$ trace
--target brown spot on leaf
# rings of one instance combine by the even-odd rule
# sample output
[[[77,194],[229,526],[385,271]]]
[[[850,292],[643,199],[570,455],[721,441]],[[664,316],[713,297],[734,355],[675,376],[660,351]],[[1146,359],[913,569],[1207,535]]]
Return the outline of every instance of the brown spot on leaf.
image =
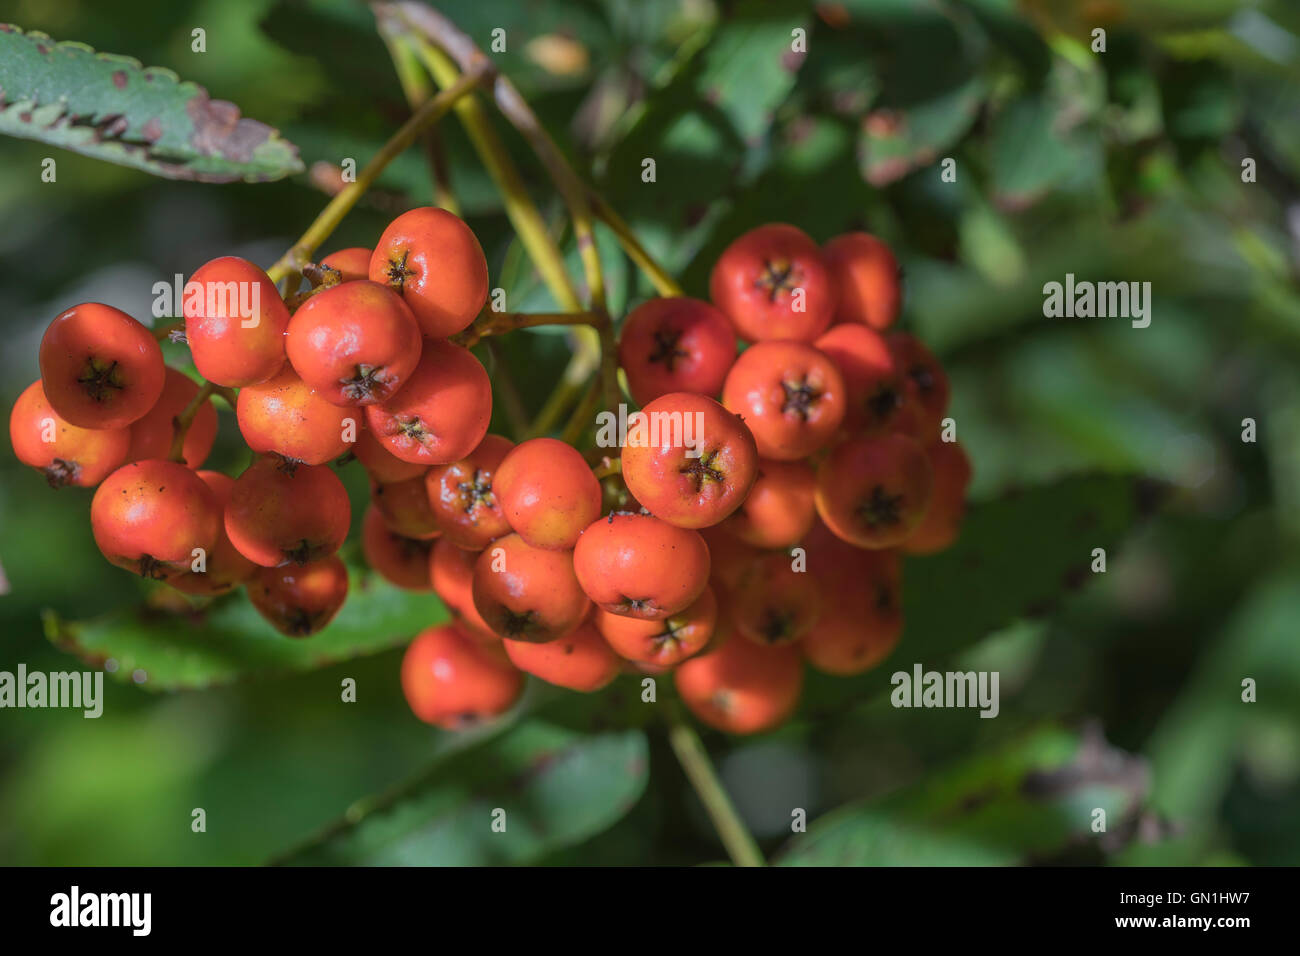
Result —
[[[241,118],[239,109],[230,102],[210,99],[206,92],[200,91],[187,103],[187,112],[195,126],[191,142],[194,149],[202,155],[217,155],[239,162],[251,162],[255,149],[269,138],[270,128],[254,120]]]
[[[116,70],[112,75],[112,83],[118,90],[125,89],[128,83],[128,79],[126,73],[121,70]]]

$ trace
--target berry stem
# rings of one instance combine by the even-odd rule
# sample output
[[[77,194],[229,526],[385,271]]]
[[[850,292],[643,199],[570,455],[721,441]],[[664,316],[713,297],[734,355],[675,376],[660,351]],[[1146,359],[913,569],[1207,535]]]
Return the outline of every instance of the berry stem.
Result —
[[[593,472],[596,478],[600,480],[613,475],[621,474],[622,470],[621,458],[617,457],[611,458],[606,456],[601,459],[599,464],[593,467]]]
[[[421,65],[419,55],[408,39],[380,29],[380,34],[387,47],[404,93],[413,112],[435,93],[433,86]],[[441,140],[436,127],[425,131],[422,140],[429,161],[435,205],[455,215],[460,216],[460,207],[451,185],[450,174]]]
[[[209,382],[205,381],[195,396],[179,415],[173,419],[173,440],[170,448],[169,459],[177,463],[185,464],[183,449],[186,436],[199,410],[206,401],[217,391],[218,387]],[[231,401],[227,396],[226,400]]]
[[[520,329],[544,326],[596,326],[603,320],[592,312],[516,313],[486,311],[479,316],[469,328],[451,337],[453,343],[470,348],[484,338],[500,335]]]
[[[614,234],[626,254],[652,284],[661,297],[679,297],[684,294],[680,285],[649,253],[635,236],[626,222],[598,193],[589,188],[588,195],[594,213]]]
[[[741,819],[721,782],[698,734],[683,718],[675,706],[669,726],[669,742],[682,768],[705,808],[728,854],[735,865],[745,867],[760,867],[765,865],[765,860],[755,840]]]
[[[490,64],[483,63],[466,72],[456,83],[425,102],[385,144],[351,183],[334,196],[301,237],[268,271],[268,276],[276,283],[289,276],[299,274],[317,250],[392,160],[406,150],[422,132],[448,112],[459,100],[467,95],[490,74]]]

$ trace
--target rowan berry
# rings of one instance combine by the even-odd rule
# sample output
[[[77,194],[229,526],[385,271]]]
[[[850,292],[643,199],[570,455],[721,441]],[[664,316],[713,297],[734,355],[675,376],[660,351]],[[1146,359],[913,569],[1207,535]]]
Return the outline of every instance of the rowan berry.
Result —
[[[235,548],[226,534],[223,520],[219,526],[217,541],[206,557],[202,571],[189,570],[167,581],[174,588],[191,595],[214,596],[228,593],[251,577],[258,568]],[[211,491],[222,516],[234,485],[234,479],[224,474],[208,470],[199,470],[195,473]]]
[[[106,478],[98,487],[91,504],[91,525],[96,544],[109,562],[146,578],[166,580],[189,570],[196,558],[208,559],[218,540],[222,514],[216,497],[200,477],[181,464],[156,458],[124,465]]]
[[[815,346],[831,359],[841,374],[844,382],[846,405],[843,428],[851,434],[875,434],[883,431],[900,429],[906,389],[895,355],[882,335],[861,323],[835,325],[816,341]]]
[[[940,431],[950,398],[950,386],[948,378],[939,361],[916,337],[905,333],[893,333],[887,339],[905,384],[904,415],[911,423],[906,430],[925,445],[940,437]]]
[[[424,629],[407,647],[401,666],[401,683],[406,701],[417,718],[425,722],[450,730],[464,729],[505,712],[516,702],[523,688],[524,680],[520,671],[471,639],[455,623]]]
[[[436,593],[459,620],[463,628],[473,637],[495,641],[500,640],[478,612],[473,600],[473,587],[474,569],[480,554],[459,547],[444,538],[434,541],[429,570],[431,583]]]
[[[240,431],[247,445],[257,454],[271,453],[309,465],[322,465],[344,455],[362,420],[361,410],[342,407],[331,403],[298,376],[292,367],[287,366],[268,381],[240,388],[236,402],[236,416]]]
[[[435,207],[422,207],[403,213],[388,225],[376,246],[369,265],[369,278],[398,292],[414,314],[425,336],[433,338],[444,338],[462,331],[473,321],[485,304],[488,292],[488,268],[481,246],[469,227],[455,215]]]
[[[455,462],[430,468],[425,477],[427,495],[435,520],[447,538],[460,547],[475,551],[481,550],[493,540],[510,533],[511,527],[504,516],[500,496],[494,489],[502,461],[515,446],[510,440],[501,436],[488,434],[468,456]]]
[[[626,659],[640,663],[670,667],[702,651],[713,637],[718,617],[718,603],[713,589],[707,586],[695,601],[684,609],[659,620],[649,620],[614,614],[598,608],[595,613],[595,625],[613,650]]]
[[[364,414],[358,422],[354,443],[351,450],[374,482],[385,484],[393,483],[421,477],[426,473],[428,466],[404,461],[396,457],[374,435],[366,425]]]
[[[430,568],[433,541],[403,537],[389,529],[378,509],[372,504],[365,512],[362,523],[361,541],[363,554],[368,565],[390,583],[407,590],[426,591],[431,589]]]
[[[332,620],[345,602],[348,591],[348,573],[344,564],[335,554],[300,565],[258,569],[246,586],[250,600],[256,610],[279,632],[291,637],[307,637],[324,629]]]
[[[486,435],[491,416],[492,402],[490,381],[481,363],[467,350],[443,340],[425,339],[420,359],[401,391],[386,402],[366,407],[367,423],[375,437],[395,456],[407,462],[425,465],[440,464],[458,460],[471,452]]]
[[[636,403],[644,405],[668,393],[687,392],[714,397],[719,393],[728,370],[736,357],[737,337],[726,316],[705,301],[685,297],[651,299],[631,311],[623,322],[619,343],[619,363],[626,373],[629,390]]]
[[[225,512],[225,528],[231,542],[245,557],[264,567],[278,567],[292,562],[300,565],[319,560],[336,552],[346,537],[351,522],[351,509],[346,490],[337,476],[328,467],[294,464],[272,456],[260,456],[236,479]]]
[[[721,585],[726,592],[734,591],[751,559],[761,552],[727,529],[727,521],[719,525],[699,529],[709,549],[711,560],[711,578],[714,585]]]
[[[622,476],[633,496],[659,519],[684,528],[699,528],[716,524],[735,511],[749,493],[757,474],[758,452],[753,434],[742,420],[709,397],[682,392],[662,396],[646,406],[629,429],[622,455]]]
[[[198,394],[199,386],[185,374],[169,367],[165,371],[164,388],[158,400],[147,414],[129,426],[130,444],[127,460],[134,461],[151,458],[168,458],[176,429],[176,420]],[[215,440],[218,426],[217,413],[210,400],[205,400],[199,407],[186,433],[182,449],[183,463],[192,469],[199,469],[210,453]]]
[[[598,606],[611,613],[652,620],[661,619],[685,609],[697,599],[707,585],[711,560],[707,546],[698,532],[673,525],[649,514],[637,513],[617,513],[597,520],[584,530],[573,552],[573,566],[583,590]]]
[[[875,551],[863,550],[840,540],[819,521],[805,543],[809,575],[813,577],[821,600],[821,613],[816,624],[801,640],[800,645],[806,659],[815,668],[831,675],[848,676],[864,672],[878,665],[897,646],[903,625],[901,562],[896,551],[890,549]]]
[[[880,331],[889,327],[897,317],[901,301],[901,271],[891,248],[876,236],[863,232],[853,232],[834,237],[822,246],[822,254],[838,292],[838,305],[835,317],[837,322],[857,322]]]
[[[14,404],[10,417],[10,437],[15,454],[20,461],[43,474],[52,489],[67,486],[93,487],[124,463],[130,446],[130,429],[86,429],[71,424],[56,413],[46,399],[41,383],[38,379],[25,389]]]
[[[608,685],[618,674],[621,668],[620,659],[610,648],[589,619],[566,635],[554,641],[539,643],[507,639],[502,642],[510,661],[519,669],[554,685],[585,693],[595,692]]]
[[[386,401],[402,387],[419,360],[422,341],[419,326],[401,297],[384,286],[368,281],[355,281],[330,287],[308,298],[291,317],[285,341],[288,360],[297,374],[326,400],[339,406],[362,406]]]
[[[798,648],[790,645],[763,646],[748,640],[733,639],[708,653],[691,658],[678,666],[674,673],[675,684],[682,701],[695,716],[709,726],[733,734],[752,734],[772,729],[787,719],[797,706],[803,683],[803,670]]]
[[[723,403],[731,411],[741,416],[753,435],[759,455],[764,458],[789,461],[807,456],[829,442],[843,421],[846,405],[846,393],[843,378],[831,359],[811,345],[788,340],[757,343],[741,354],[729,373],[723,389]]]
[[[922,447],[913,439],[903,434],[892,433],[877,437],[853,439],[836,446],[818,467],[815,500],[818,513],[830,530],[843,539],[860,547],[876,549],[898,546],[919,527],[929,505],[933,480],[931,466]]]
[[[930,506],[919,526],[900,546],[905,553],[918,555],[933,554],[948,548],[957,538],[966,508],[966,491],[972,476],[972,467],[968,457],[958,442],[932,442],[927,451],[934,477]]]
[[[585,528],[599,516],[602,503],[602,490],[591,469],[577,450],[561,441],[550,438],[537,438],[523,442],[508,453],[496,470],[493,485],[502,513],[514,531],[533,547],[564,549],[572,549]]]
[[[795,643],[805,636],[816,624],[821,608],[821,602],[813,580],[806,569],[795,570],[795,560],[786,552],[769,552],[761,555],[750,563],[735,589],[730,595],[734,626],[739,633],[750,640],[767,645]]]
[[[369,279],[369,266],[373,253],[371,249],[363,247],[350,247],[334,252],[320,260],[320,265],[326,267],[334,269],[340,273],[340,282],[348,282]]]
[[[438,537],[442,532],[430,501],[424,476],[393,483],[371,483],[371,499],[389,529],[396,534],[413,539],[428,540]]]
[[[735,239],[718,258],[710,276],[710,299],[730,319],[740,337],[754,342],[776,339],[811,341],[823,332],[831,322],[838,299],[837,288],[814,240],[793,225],[776,223],[760,226]]]
[[[814,493],[816,471],[805,461],[760,460],[756,479],[750,492],[740,507],[721,526],[751,546],[762,549],[785,549],[799,543],[809,530],[815,518]]]
[[[39,350],[41,381],[46,400],[62,419],[77,427],[99,429],[122,428],[143,417],[154,406],[163,390],[165,370],[162,352],[151,331],[126,313],[101,303],[86,303],[71,308],[55,318],[44,333]]]
[[[228,256],[212,260],[196,270],[185,287],[184,317],[186,338],[196,368],[202,377],[218,385],[240,388],[265,381],[280,371],[286,361],[284,335],[289,322],[289,313],[278,291],[265,272],[253,263],[238,257]]]
[[[590,604],[574,573],[573,552],[531,547],[517,534],[510,534],[494,542],[478,556],[475,567],[472,588],[474,606],[493,632],[504,639],[538,642],[555,640],[571,632],[587,615]]]

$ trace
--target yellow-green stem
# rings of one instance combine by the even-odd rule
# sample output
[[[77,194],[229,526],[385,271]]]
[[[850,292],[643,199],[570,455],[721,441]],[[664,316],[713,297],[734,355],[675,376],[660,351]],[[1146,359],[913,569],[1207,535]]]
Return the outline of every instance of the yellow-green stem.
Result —
[[[169,459],[174,462],[185,463],[183,451],[185,439],[194,420],[202,405],[216,392],[218,387],[209,382],[205,381],[196,394],[179,415],[173,419],[173,438],[169,453]],[[229,397],[224,396],[228,402]]]

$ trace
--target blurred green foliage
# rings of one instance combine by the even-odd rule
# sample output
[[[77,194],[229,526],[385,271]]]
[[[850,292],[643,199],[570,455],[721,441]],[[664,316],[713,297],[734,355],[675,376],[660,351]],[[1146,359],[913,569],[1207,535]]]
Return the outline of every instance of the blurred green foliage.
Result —
[[[908,276],[903,324],[931,343],[950,369],[957,429],[976,466],[969,533],[952,554],[908,563],[909,630],[884,670],[854,681],[811,679],[803,715],[759,742],[705,735],[725,781],[763,846],[786,862],[930,862],[1294,863],[1300,856],[1300,115],[1300,9],[1285,0],[842,0],[813,5],[779,0],[478,0],[436,4],[486,47],[494,27],[508,31],[500,61],[560,144],[692,295],[705,295],[712,259],[739,232],[770,219],[795,222],[818,239],[865,227],[894,244]],[[437,602],[354,594],[338,630],[289,650],[239,606],[167,623],[166,670],[137,614],[148,588],[102,561],[89,534],[87,492],[50,490],[9,455],[0,456],[0,558],[10,591],[0,598],[0,670],[80,667],[42,636],[43,610],[82,630],[88,653],[127,647],[158,682],[107,681],[103,718],[56,710],[0,710],[0,862],[65,864],[262,862],[302,843],[355,802],[416,777],[417,800],[306,854],[315,861],[407,862],[696,863],[723,855],[630,677],[594,700],[532,686],[520,713],[481,738],[451,739],[411,718],[396,682],[400,638],[444,613]],[[321,208],[311,165],[367,159],[409,112],[366,8],[349,0],[138,1],[127,19],[86,0],[17,0],[5,12],[19,26],[173,70],[296,143],[309,173],[266,185],[174,183],[29,141],[0,140],[0,313],[5,343],[0,396],[8,405],[36,375],[36,347],[47,321],[69,304],[99,298],[146,318],[154,286],[223,253],[271,263]],[[464,133],[451,121],[440,128],[456,191],[512,304],[551,308]],[[953,663],[1002,673],[1001,714],[891,708],[888,672]],[[1042,286],[1071,272],[1081,279],[1152,282],[1152,323],[1042,317]],[[393,211],[432,200],[424,157],[414,149],[394,164],[325,250],[372,243]],[[569,354],[562,334],[520,333],[503,340],[498,357],[533,409],[544,399]],[[1127,755],[1121,785],[1094,775],[1038,805],[1016,788],[1102,747],[1088,723]],[[502,801],[524,808],[529,838],[507,853],[465,829]],[[614,309],[621,311],[652,293],[598,229]],[[575,264],[560,205],[518,135],[503,137]],[[236,472],[248,460],[225,409],[210,466]],[[1107,840],[1089,839],[1078,817],[1097,805],[1113,809]],[[375,653],[293,672],[325,647]],[[341,470],[358,506],[366,485],[355,463]],[[807,837],[790,837],[790,806],[813,819]],[[1094,546],[1108,549],[1105,575],[1086,573]],[[1242,679],[1258,681],[1258,703],[1241,702]],[[340,701],[342,679],[357,680],[357,703]],[[57,182],[41,182],[44,157],[57,159]],[[207,811],[207,833],[190,832],[195,807]],[[191,52],[193,28],[206,30],[206,53]],[[656,182],[641,180],[643,158],[656,159]],[[1241,440],[1245,418],[1258,423],[1258,441]],[[1095,28],[1106,29],[1105,53],[1091,51]]]

